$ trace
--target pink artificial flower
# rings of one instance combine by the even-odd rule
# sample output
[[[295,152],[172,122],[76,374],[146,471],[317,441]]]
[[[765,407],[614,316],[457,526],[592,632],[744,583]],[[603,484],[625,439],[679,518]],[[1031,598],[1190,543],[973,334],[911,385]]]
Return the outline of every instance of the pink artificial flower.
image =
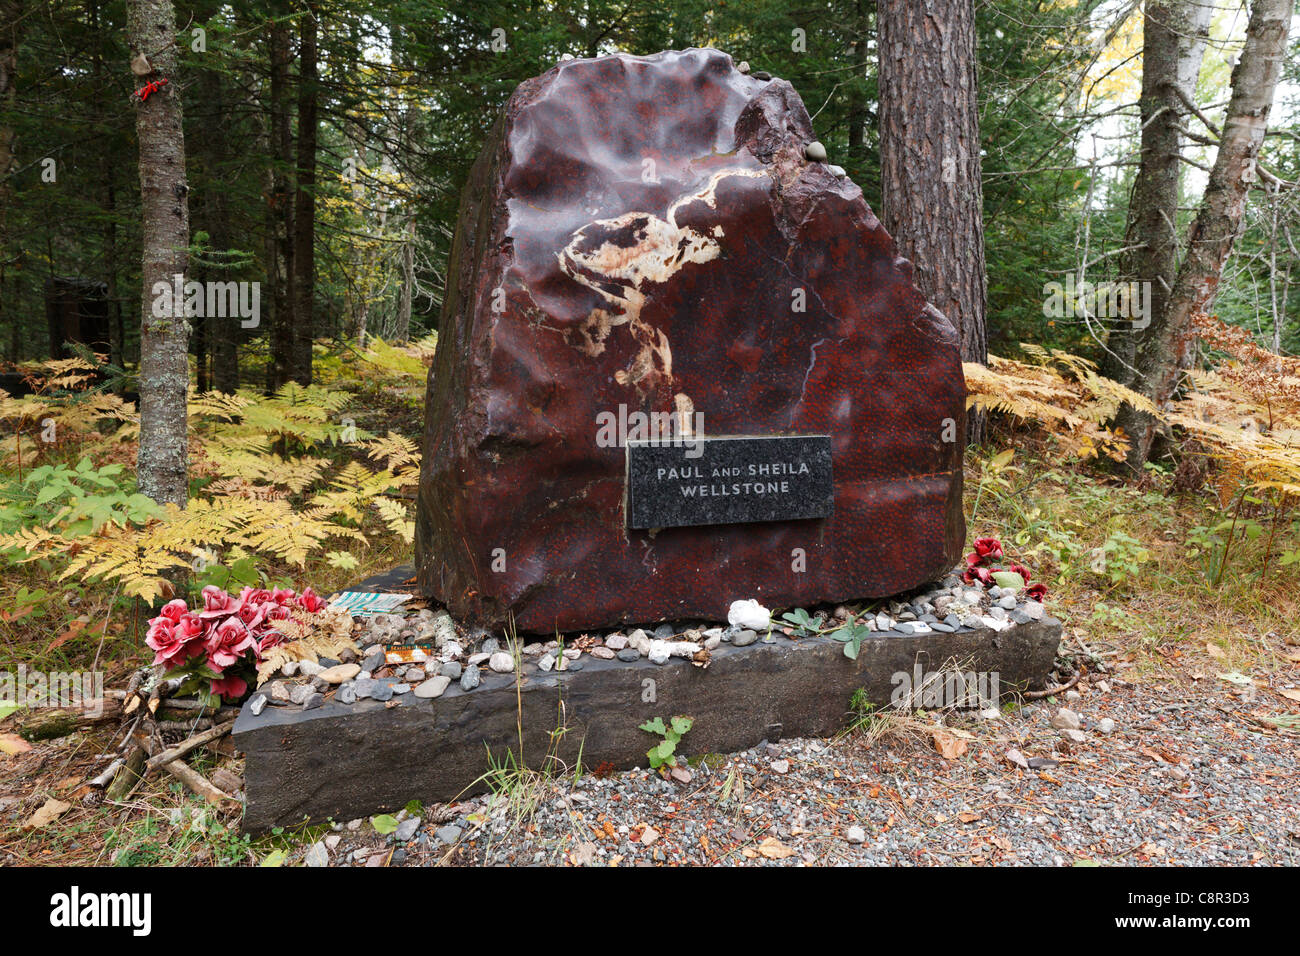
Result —
[[[223,617],[236,612],[240,606],[240,602],[238,598],[228,594],[224,590],[212,585],[203,588],[202,593],[204,600],[204,609],[200,614],[201,619],[209,619]]]
[[[188,613],[179,621],[174,623],[166,617],[160,616],[151,620],[146,639],[147,645],[155,651],[154,665],[166,663],[171,666],[177,666],[203,652],[201,640],[203,627],[197,617]]]
[[[171,601],[162,608],[160,612],[160,616],[169,620],[174,623],[179,621],[184,614],[188,613],[188,608],[187,603],[183,600],[178,598]]]
[[[219,694],[228,700],[236,700],[242,697],[247,693],[248,687],[247,682],[239,676],[229,675],[222,678],[212,680],[210,684],[211,693],[215,695]]]
[[[244,587],[239,594],[239,599],[247,604],[251,604],[260,605],[271,600],[271,591],[264,589],[255,589],[251,587]]]
[[[270,599],[279,605],[284,605],[292,603],[296,592],[292,589],[285,589],[275,588],[270,595]]]
[[[977,538],[974,543],[975,552],[982,558],[999,559],[1003,557],[1003,549],[999,540],[993,537]]]
[[[316,613],[326,606],[326,602],[318,596],[309,585],[298,597],[297,602],[299,606],[311,613]]]
[[[238,618],[228,618],[210,631],[206,641],[209,666],[219,672],[238,661],[246,650],[255,645],[255,637]]]

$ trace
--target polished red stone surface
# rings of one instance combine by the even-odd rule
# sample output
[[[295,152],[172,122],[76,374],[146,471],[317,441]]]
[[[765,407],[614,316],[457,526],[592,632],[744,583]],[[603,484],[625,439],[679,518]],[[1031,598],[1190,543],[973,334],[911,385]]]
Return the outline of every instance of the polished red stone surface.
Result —
[[[664,619],[723,618],[732,600],[753,597],[774,608],[894,594],[941,575],[959,559],[964,539],[960,489],[964,386],[955,331],[922,297],[857,185],[803,156],[814,136],[806,109],[789,83],[741,75],[718,50],[688,50],[641,58],[622,55],[566,62],[518,88],[463,194],[435,360],[430,376],[416,546],[420,587],[468,622],[499,626],[511,618],[522,632],[566,631]],[[624,450],[597,445],[597,415],[626,411],[700,413],[708,436],[828,433],[834,442],[835,514],[822,520],[627,531],[624,516]]]

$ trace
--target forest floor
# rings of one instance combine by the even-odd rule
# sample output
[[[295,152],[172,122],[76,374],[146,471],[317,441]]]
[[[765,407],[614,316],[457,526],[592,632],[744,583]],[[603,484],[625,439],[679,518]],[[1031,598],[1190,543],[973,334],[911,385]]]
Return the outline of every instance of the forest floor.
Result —
[[[255,840],[238,833],[238,811],[214,812],[168,776],[150,776],[126,803],[87,805],[85,781],[111,731],[73,734],[0,759],[0,865],[278,864],[381,865],[584,864],[923,864],[927,865],[1300,864],[1300,591],[1296,568],[1265,564],[1267,532],[1224,543],[1216,504],[1201,494],[1176,495],[1157,479],[1136,486],[1027,461],[1007,467],[975,453],[968,460],[967,511],[972,535],[1000,534],[1010,553],[1054,583],[1047,609],[1065,622],[1061,656],[1084,666],[1081,681],[1059,697],[1005,709],[993,720],[962,712],[868,713],[837,739],[774,741],[741,754],[696,756],[683,783],[643,771],[612,774],[519,772],[501,791],[450,806],[408,807],[399,842],[364,820],[286,831]],[[194,758],[195,769],[240,771],[240,760],[224,745]],[[1078,714],[1082,727],[1072,740],[1052,723],[1062,706]],[[36,816],[52,802],[52,820]]]

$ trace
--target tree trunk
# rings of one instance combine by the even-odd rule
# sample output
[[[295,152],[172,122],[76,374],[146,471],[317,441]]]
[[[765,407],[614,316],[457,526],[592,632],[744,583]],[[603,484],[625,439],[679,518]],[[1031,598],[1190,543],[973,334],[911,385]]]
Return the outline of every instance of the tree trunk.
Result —
[[[142,323],[139,386],[140,400],[140,431],[137,470],[140,491],[158,502],[185,505],[188,496],[187,459],[188,326],[184,314],[184,302],[171,295],[177,277],[186,273],[189,237],[186,175],[181,96],[174,39],[176,30],[172,0],[128,0],[128,36],[131,55],[145,54],[153,71],[143,78],[132,77],[133,84],[165,79],[170,82],[135,106],[142,202]],[[158,301],[166,301],[171,307],[154,308]]]
[[[198,125],[199,134],[192,148],[196,156],[201,158],[207,176],[201,188],[196,188],[195,230],[207,232],[211,261],[217,264],[204,267],[202,278],[212,281],[229,281],[234,278],[224,266],[225,254],[234,244],[231,222],[229,191],[222,185],[231,166],[229,117],[235,112],[223,71],[215,62],[211,68],[200,70],[195,86],[207,114],[204,122]],[[230,394],[238,389],[239,377],[237,345],[241,318],[234,315],[204,317],[202,350],[195,350],[210,361],[210,376],[200,380],[200,389],[209,387]],[[218,3],[210,3],[203,7],[196,7],[194,14],[197,21],[206,22],[218,11]],[[204,362],[200,361],[200,371],[204,370]]]
[[[1140,163],[1130,198],[1124,246],[1135,247],[1121,258],[1121,280],[1151,283],[1149,318],[1164,313],[1178,272],[1179,240],[1176,225],[1179,212],[1182,135],[1179,126],[1186,109],[1176,90],[1194,96],[1213,6],[1201,0],[1148,0],[1144,15],[1140,111],[1141,131]],[[1126,324],[1112,328],[1101,367],[1105,376],[1131,387],[1135,377],[1136,329]]]
[[[300,20],[300,63],[298,109],[298,141],[293,253],[295,309],[292,342],[291,371],[292,379],[303,386],[312,382],[312,353],[315,273],[314,242],[317,136],[318,77],[317,72],[317,4],[309,3]]]
[[[1194,341],[1191,328],[1193,317],[1212,307],[1224,263],[1231,251],[1242,222],[1248,190],[1257,177],[1256,161],[1265,133],[1274,92],[1283,66],[1293,0],[1255,0],[1251,9],[1243,52],[1232,74],[1232,91],[1217,154],[1195,219],[1190,230],[1187,249],[1163,314],[1153,314],[1150,325],[1137,334],[1135,362],[1138,373],[1134,387],[1160,407],[1168,402],[1192,360]],[[1136,470],[1148,459],[1156,425],[1150,416],[1125,407],[1117,422],[1131,438],[1129,465]]]
[[[0,0],[0,116],[12,115],[16,94],[17,53],[21,20],[21,0]],[[4,286],[9,258],[8,214],[11,204],[11,193],[9,178],[14,159],[15,132],[0,119],[0,320],[3,319],[4,304],[7,297]],[[11,321],[16,334],[20,319],[16,311]],[[10,361],[16,360],[16,355],[10,355]]]
[[[409,342],[410,335],[410,325],[415,276],[415,257],[416,223],[414,217],[408,220],[406,231],[407,235],[401,251],[402,280],[394,340],[401,343]]]
[[[987,284],[983,235],[981,168],[976,79],[974,7],[972,0],[933,0],[923,4],[893,0],[878,5],[879,55],[879,118],[882,206],[881,220],[895,240],[900,254],[913,261],[918,288],[957,328],[963,361],[984,363],[988,358],[985,317]],[[978,441],[979,421],[970,421],[967,430],[968,441]]]
[[[861,86],[865,81],[869,59],[870,13],[868,0],[855,0],[854,39],[847,54],[853,64],[852,83],[848,115],[848,162],[860,165],[865,159],[865,134],[869,112]]]
[[[274,11],[276,18],[270,27],[270,95],[272,170],[271,175],[270,220],[274,228],[274,256],[267,269],[273,288],[274,313],[270,339],[270,354],[268,364],[268,391],[273,392],[292,378],[294,306],[293,279],[293,203],[286,175],[292,164],[292,140],[288,99],[289,67],[292,59],[289,26],[283,18],[285,11],[278,3]]]

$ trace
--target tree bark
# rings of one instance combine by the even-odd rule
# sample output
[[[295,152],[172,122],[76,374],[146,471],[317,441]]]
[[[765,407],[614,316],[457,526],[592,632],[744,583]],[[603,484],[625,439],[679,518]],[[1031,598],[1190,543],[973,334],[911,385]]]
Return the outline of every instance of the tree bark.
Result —
[[[987,360],[985,263],[983,234],[981,169],[976,79],[974,10],[972,0],[932,0],[922,3],[891,0],[878,5],[880,106],[879,111],[882,204],[882,222],[894,238],[900,253],[913,261],[917,285],[929,300],[952,321],[959,331],[963,360],[983,363]]]
[[[1161,408],[1169,401],[1193,358],[1194,340],[1191,327],[1194,316],[1212,307],[1224,265],[1241,227],[1248,190],[1257,177],[1256,163],[1279,76],[1283,67],[1294,0],[1255,0],[1251,8],[1244,49],[1232,75],[1232,90],[1216,158],[1189,235],[1187,251],[1180,266],[1164,314],[1153,315],[1150,325],[1137,334],[1135,388]],[[1156,425],[1150,416],[1126,407],[1117,421],[1131,439],[1129,466],[1139,470],[1149,456]]]
[[[0,115],[12,115],[16,94],[17,57],[22,9],[21,0],[0,0]],[[0,319],[3,319],[4,304],[7,297],[5,286],[7,267],[10,260],[8,228],[8,214],[11,204],[11,193],[9,178],[13,164],[15,145],[15,130],[0,122]],[[10,360],[17,359],[17,331],[20,317],[16,314],[12,318],[14,332]]]
[[[183,299],[176,302],[171,294],[179,275],[182,283],[187,266],[189,231],[182,102],[177,66],[175,13],[171,0],[128,0],[128,36],[131,55],[145,54],[153,71],[143,78],[131,77],[134,84],[165,79],[170,82],[135,105],[142,204],[142,321],[139,387],[140,399],[140,431],[137,470],[140,491],[158,502],[185,505],[188,496],[187,463],[188,332]],[[170,308],[154,308],[164,288]]]
[[[291,363],[292,379],[303,386],[312,382],[312,355],[315,272],[314,243],[317,137],[318,76],[317,71],[317,4],[309,3],[300,20],[297,168],[294,219],[293,265],[294,269],[293,287],[295,300]]]
[[[267,269],[273,289],[274,312],[270,338],[270,354],[268,364],[268,391],[273,392],[292,378],[293,330],[294,319],[292,199],[286,175],[293,163],[290,112],[288,101],[289,69],[292,58],[289,25],[283,18],[286,11],[277,3],[274,13],[276,18],[270,26],[270,74],[271,150],[272,154],[271,191],[268,202],[274,239],[274,253]]]
[[[1213,7],[1203,0],[1148,0],[1143,23],[1142,88],[1140,103],[1141,138],[1139,168],[1135,178],[1129,206],[1124,247],[1135,247],[1121,258],[1120,280],[1151,283],[1149,318],[1164,314],[1178,272],[1179,240],[1177,229],[1180,195],[1182,134],[1179,127],[1186,110],[1176,90],[1194,95]],[[1101,371],[1112,380],[1131,386],[1135,378],[1136,328],[1126,324],[1114,326],[1108,338]]]

